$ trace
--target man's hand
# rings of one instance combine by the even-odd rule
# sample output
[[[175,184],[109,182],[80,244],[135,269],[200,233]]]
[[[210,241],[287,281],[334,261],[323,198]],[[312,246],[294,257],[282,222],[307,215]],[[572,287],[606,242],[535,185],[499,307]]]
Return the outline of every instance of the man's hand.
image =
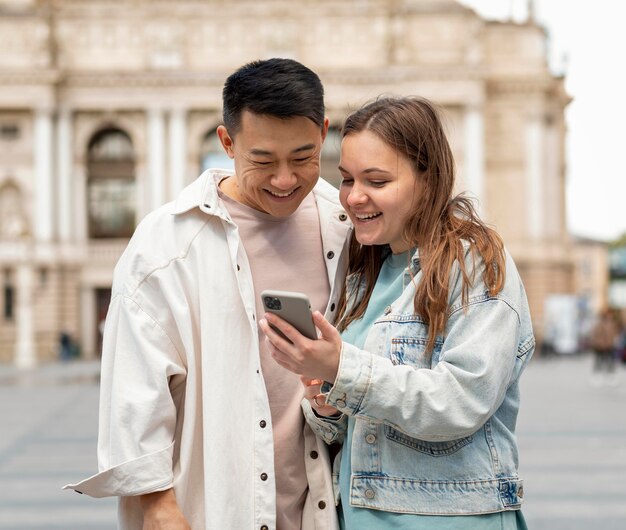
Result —
[[[177,504],[173,488],[168,490],[142,495],[140,499],[144,515],[143,530],[191,530],[190,526]]]

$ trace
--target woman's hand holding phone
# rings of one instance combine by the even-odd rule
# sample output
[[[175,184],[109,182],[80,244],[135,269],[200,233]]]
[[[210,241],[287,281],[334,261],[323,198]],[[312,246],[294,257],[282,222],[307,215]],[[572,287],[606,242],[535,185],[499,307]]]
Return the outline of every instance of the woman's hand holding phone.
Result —
[[[266,337],[269,352],[277,363],[293,373],[311,379],[317,379],[330,382],[335,382],[338,369],[342,346],[342,342],[339,333],[324,317],[319,311],[314,311],[313,316],[313,322],[322,334],[317,340],[312,340],[304,336],[291,325],[276,315],[269,313],[265,313],[265,319],[260,321],[259,324]],[[288,340],[280,336],[270,325],[277,328]]]

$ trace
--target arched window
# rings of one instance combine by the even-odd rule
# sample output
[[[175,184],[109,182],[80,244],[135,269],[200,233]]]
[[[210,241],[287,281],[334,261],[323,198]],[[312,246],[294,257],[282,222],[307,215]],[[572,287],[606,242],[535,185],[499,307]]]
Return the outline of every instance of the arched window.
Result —
[[[340,159],[341,137],[340,129],[335,126],[330,126],[325,141],[322,148],[320,174],[323,178],[336,187],[338,187],[341,180],[341,176],[338,169]]]
[[[206,134],[203,139],[201,148],[200,165],[201,172],[209,168],[216,168],[234,170],[234,165],[233,160],[228,157],[223,148],[218,137],[215,129]]]
[[[8,182],[0,187],[0,240],[14,240],[28,234],[28,230],[26,218],[24,212],[24,206],[22,198],[22,194],[18,186],[12,182]]]
[[[87,197],[89,236],[93,238],[126,238],[131,236],[134,230],[136,219],[135,160],[132,142],[126,133],[118,129],[105,129],[94,135],[88,147],[87,180]]]

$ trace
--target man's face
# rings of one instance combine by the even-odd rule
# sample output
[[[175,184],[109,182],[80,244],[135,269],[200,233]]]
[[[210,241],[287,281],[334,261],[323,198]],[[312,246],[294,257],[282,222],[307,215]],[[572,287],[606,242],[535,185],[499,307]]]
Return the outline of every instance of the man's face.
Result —
[[[222,189],[227,195],[241,203],[276,217],[285,217],[292,214],[314,187],[319,177],[319,162],[322,144],[328,130],[328,120],[325,120],[323,130],[308,118],[299,116],[285,119],[243,111],[240,129],[233,138],[223,126],[218,127],[218,135],[228,156],[234,160],[235,178],[230,178],[223,182]]]

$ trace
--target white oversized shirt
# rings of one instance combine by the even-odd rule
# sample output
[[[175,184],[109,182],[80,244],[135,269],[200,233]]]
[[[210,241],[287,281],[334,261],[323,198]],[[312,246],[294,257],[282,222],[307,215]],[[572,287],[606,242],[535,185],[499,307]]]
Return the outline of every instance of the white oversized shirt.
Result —
[[[148,215],[140,224],[115,269],[111,303],[106,322],[102,362],[98,453],[99,473],[81,483],[65,486],[95,497],[120,496],[119,527],[124,530],[141,530],[142,513],[137,496],[174,487],[178,504],[194,530],[276,530],[273,440],[270,409],[260,364],[254,290],[247,257],[235,226],[216,191],[219,181],[233,173],[220,170],[208,170],[181,192],[177,200]],[[325,261],[331,290],[326,317],[332,318],[344,279],[350,225],[332,186],[320,179],[313,192],[318,208]],[[326,446],[305,426],[305,458],[309,492],[303,516],[303,530],[337,528]]]

